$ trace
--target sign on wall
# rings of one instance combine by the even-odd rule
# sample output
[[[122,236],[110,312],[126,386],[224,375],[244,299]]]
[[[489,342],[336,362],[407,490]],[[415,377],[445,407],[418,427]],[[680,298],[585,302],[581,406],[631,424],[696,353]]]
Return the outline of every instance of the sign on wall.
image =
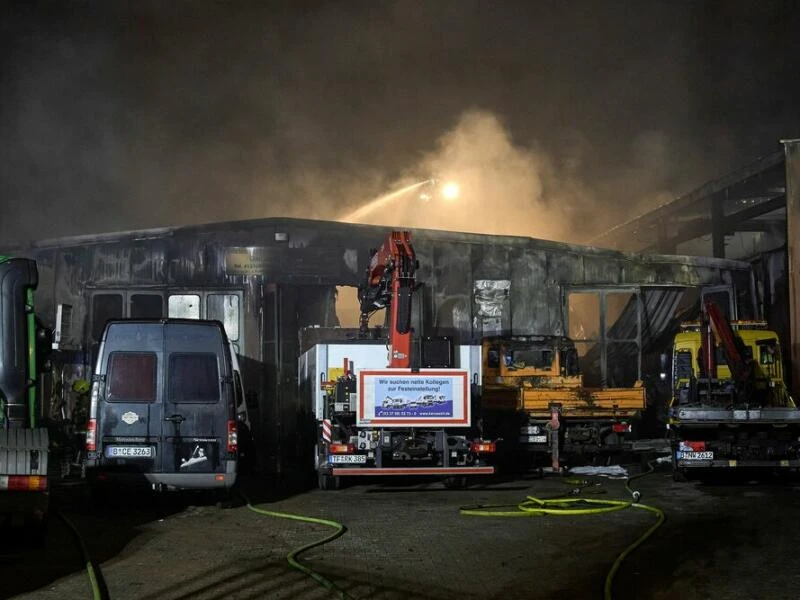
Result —
[[[241,247],[237,248],[230,248],[225,251],[225,273],[231,275],[259,275],[265,273],[270,263],[270,258],[266,252],[266,248],[260,247]]]
[[[422,370],[413,372],[406,369],[392,369],[370,370],[358,370],[358,403],[357,414],[358,424],[381,427],[402,426],[470,426],[470,389],[468,372],[464,370]]]

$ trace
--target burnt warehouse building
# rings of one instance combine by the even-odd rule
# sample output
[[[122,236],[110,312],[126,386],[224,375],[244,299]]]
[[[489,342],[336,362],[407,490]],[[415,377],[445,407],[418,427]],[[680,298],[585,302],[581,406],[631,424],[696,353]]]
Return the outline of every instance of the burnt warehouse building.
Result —
[[[355,337],[358,320],[357,286],[362,281],[372,248],[380,246],[391,229],[383,227],[293,219],[263,219],[65,238],[5,250],[5,254],[35,258],[39,269],[36,313],[46,326],[57,329],[57,359],[44,407],[70,406],[70,381],[88,376],[103,327],[108,319],[170,317],[220,319],[238,354],[244,377],[249,413],[264,469],[277,473],[306,454],[302,433],[313,420],[313,407],[302,402],[297,390],[298,356],[316,340]],[[495,236],[428,230],[411,230],[419,266],[412,308],[412,325],[417,335],[450,336],[459,344],[497,335],[567,336],[575,341],[587,380],[602,386],[626,386],[661,368],[656,361],[667,351],[678,320],[696,317],[702,296],[712,293],[732,319],[762,317],[762,289],[770,283],[758,281],[748,263],[717,258],[635,254],[519,237]],[[370,335],[383,336],[379,322]]]

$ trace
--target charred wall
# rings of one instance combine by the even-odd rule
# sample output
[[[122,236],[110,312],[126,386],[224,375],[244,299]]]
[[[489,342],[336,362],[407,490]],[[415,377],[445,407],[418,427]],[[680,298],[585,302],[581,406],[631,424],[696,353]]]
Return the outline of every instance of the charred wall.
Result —
[[[335,286],[357,286],[362,280],[371,248],[380,245],[390,230],[383,227],[285,219],[263,220],[83,237],[43,242],[10,253],[36,258],[43,276],[37,307],[44,322],[52,326],[57,304],[71,304],[76,328],[74,344],[77,349],[90,347],[91,294],[104,290],[147,290],[164,294],[210,290],[235,290],[241,294],[244,343],[239,347],[254,425],[275,469],[288,457],[299,459],[303,454],[295,435],[307,425],[309,416],[298,411],[296,384],[297,359],[302,350],[299,332],[309,326],[336,326]],[[463,344],[493,334],[537,335],[567,335],[567,295],[576,290],[648,289],[648,302],[657,308],[659,290],[731,285],[739,294],[743,317],[753,316],[751,269],[747,264],[717,259],[631,254],[518,237],[492,236],[415,229],[411,234],[419,262],[418,281],[421,285],[412,319],[417,332],[428,335],[450,335]],[[652,324],[654,340],[664,331],[668,317]]]

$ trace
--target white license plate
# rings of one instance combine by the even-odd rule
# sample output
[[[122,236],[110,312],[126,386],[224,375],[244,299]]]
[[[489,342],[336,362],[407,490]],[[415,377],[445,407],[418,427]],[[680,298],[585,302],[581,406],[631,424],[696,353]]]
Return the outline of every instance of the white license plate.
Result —
[[[329,464],[361,464],[366,463],[367,455],[329,455],[328,460]]]
[[[129,446],[108,446],[105,450],[105,455],[110,458],[119,457],[151,458],[153,455],[153,448],[149,446],[145,447]]]
[[[711,451],[702,451],[700,452],[682,452],[680,458],[684,460],[713,460],[715,454]]]
[[[542,444],[547,443],[547,435],[529,435],[527,436],[520,436],[520,443]]]

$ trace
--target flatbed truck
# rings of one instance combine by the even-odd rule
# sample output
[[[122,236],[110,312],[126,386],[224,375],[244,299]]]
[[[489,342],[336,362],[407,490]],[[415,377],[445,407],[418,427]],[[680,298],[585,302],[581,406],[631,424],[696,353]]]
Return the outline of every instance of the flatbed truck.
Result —
[[[670,402],[668,426],[672,448],[674,478],[681,480],[719,470],[750,469],[783,471],[800,468],[800,413],[786,386],[779,336],[762,321],[728,321],[715,301],[706,299],[700,322],[684,324],[674,340],[672,370],[673,395]]]

